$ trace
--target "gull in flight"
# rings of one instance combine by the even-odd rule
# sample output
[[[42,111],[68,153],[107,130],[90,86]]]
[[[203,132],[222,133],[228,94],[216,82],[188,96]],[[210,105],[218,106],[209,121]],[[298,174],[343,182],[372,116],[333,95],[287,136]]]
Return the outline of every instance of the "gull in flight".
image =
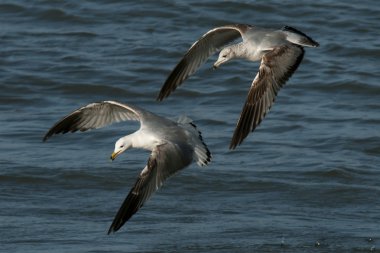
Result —
[[[206,165],[210,162],[211,154],[203,140],[201,134],[189,118],[185,117],[180,118],[177,122],[164,118],[138,107],[113,101],[104,101],[89,104],[74,111],[56,123],[46,134],[42,140],[45,141],[55,134],[88,130],[103,127],[116,122],[131,120],[140,122],[140,129],[133,133],[120,138],[116,141],[114,151],[111,156],[112,160],[125,151],[130,148],[141,148],[151,151],[147,164],[138,177],[136,182],[119,209],[109,229],[108,234],[115,232],[121,228],[143,205],[156,190],[161,187],[164,181],[175,173],[191,164],[194,159],[200,167]]]
[[[320,45],[307,35],[291,27],[286,26],[279,30],[261,28],[254,26],[243,24],[235,24],[215,28],[209,31],[193,44],[181,60],[169,75],[160,92],[157,98],[160,101],[167,97],[191,75],[212,55],[216,52],[220,50],[219,57],[213,66],[216,68],[234,58],[244,58],[250,61],[256,61],[261,60],[259,70],[254,79],[249,90],[248,94],[230,144],[230,149],[235,149],[237,145],[240,145],[250,132],[253,132],[263,119],[271,107],[279,90],[286,82],[296,70],[302,60],[304,55],[304,51],[303,47],[317,47]],[[239,38],[243,39],[240,43],[228,45]]]

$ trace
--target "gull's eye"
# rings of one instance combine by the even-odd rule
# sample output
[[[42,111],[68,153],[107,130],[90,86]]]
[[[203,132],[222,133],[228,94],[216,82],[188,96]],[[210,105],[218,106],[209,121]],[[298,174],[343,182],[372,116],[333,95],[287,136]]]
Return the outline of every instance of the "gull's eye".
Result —
[[[121,145],[120,148],[123,148],[124,146],[125,145]]]

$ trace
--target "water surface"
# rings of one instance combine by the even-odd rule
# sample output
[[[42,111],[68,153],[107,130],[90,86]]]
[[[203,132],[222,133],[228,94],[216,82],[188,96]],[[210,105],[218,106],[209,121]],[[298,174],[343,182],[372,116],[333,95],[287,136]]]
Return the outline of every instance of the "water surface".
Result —
[[[379,38],[380,8],[376,1],[347,1],[343,3],[328,1],[264,1],[116,1],[0,1],[0,10],[0,246],[1,252],[366,252],[379,250],[380,230],[380,131]],[[133,149],[110,164],[108,159],[118,138],[139,128],[136,123],[126,123],[95,131],[54,137],[46,143],[42,143],[43,134],[59,119],[76,108],[91,102],[111,99],[135,104],[167,117],[185,114],[195,121],[214,155],[212,164],[206,168],[191,166],[166,182],[163,188],[116,234],[107,237],[106,232],[119,206],[146,162],[149,152]],[[214,57],[164,102],[158,103],[155,98],[167,75],[194,41],[211,28],[229,23],[247,23],[268,27],[292,26],[303,31],[322,45],[316,49],[307,49],[303,63],[279,94],[272,109],[260,126],[233,153],[227,149],[250,83],[257,72],[258,64],[242,61],[233,61],[217,70],[211,70]]]

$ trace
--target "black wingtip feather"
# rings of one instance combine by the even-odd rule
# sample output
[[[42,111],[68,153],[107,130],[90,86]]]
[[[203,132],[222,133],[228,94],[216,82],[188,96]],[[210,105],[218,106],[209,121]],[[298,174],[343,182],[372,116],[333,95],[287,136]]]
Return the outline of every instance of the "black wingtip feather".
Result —
[[[139,195],[132,193],[136,190],[134,186],[123,202],[114,219],[108,231],[108,235],[117,231],[143,206],[140,203],[139,199]]]
[[[185,56],[175,67],[169,75],[161,89],[158,96],[157,97],[156,101],[161,101],[170,95],[176,88],[182,84],[182,82],[188,78],[188,75],[185,75],[185,70],[187,63],[186,58],[186,54]]]

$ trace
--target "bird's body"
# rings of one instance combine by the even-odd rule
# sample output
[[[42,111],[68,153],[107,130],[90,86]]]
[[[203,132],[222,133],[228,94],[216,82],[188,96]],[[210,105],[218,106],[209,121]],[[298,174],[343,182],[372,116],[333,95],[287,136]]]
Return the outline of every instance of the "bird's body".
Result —
[[[157,99],[162,100],[166,97],[179,86],[203,64],[211,55],[220,50],[219,56],[217,60],[214,64],[214,68],[218,67],[222,64],[234,58],[243,58],[250,61],[256,61],[261,60],[259,71],[253,81],[233,136],[231,141],[230,148],[233,149],[238,145],[240,145],[247,135],[257,127],[270,109],[279,90],[296,70],[302,60],[304,55],[304,51],[303,47],[317,47],[319,44],[303,33],[293,28],[286,26],[279,30],[262,28],[254,26],[242,24],[230,25],[215,28],[209,31],[193,44],[181,60],[169,75],[160,92]],[[239,38],[243,40],[239,43],[230,45],[230,43]]]
[[[242,36],[242,42],[233,45],[230,47],[235,48],[236,55],[235,58],[243,58],[250,61],[256,61],[260,60],[266,52],[272,50],[276,46],[285,44],[289,44],[284,34],[280,32],[256,27],[248,27],[247,30],[254,30],[254,32],[245,32]]]
[[[203,141],[201,134],[189,118],[181,118],[176,122],[159,116],[150,112],[137,107],[113,101],[105,101],[87,105],[76,110],[59,121],[48,131],[43,140],[45,141],[54,134],[88,130],[103,127],[112,123],[128,120],[135,120],[140,121],[140,129],[133,133],[120,138],[115,144],[115,148],[111,158],[113,160],[121,153],[130,148],[139,148],[150,150],[151,154],[145,167],[140,173],[135,185],[127,196],[115,217],[108,233],[117,231],[148,199],[163,183],[165,179],[191,164],[194,159],[200,166],[207,165],[211,158],[211,154]]]

